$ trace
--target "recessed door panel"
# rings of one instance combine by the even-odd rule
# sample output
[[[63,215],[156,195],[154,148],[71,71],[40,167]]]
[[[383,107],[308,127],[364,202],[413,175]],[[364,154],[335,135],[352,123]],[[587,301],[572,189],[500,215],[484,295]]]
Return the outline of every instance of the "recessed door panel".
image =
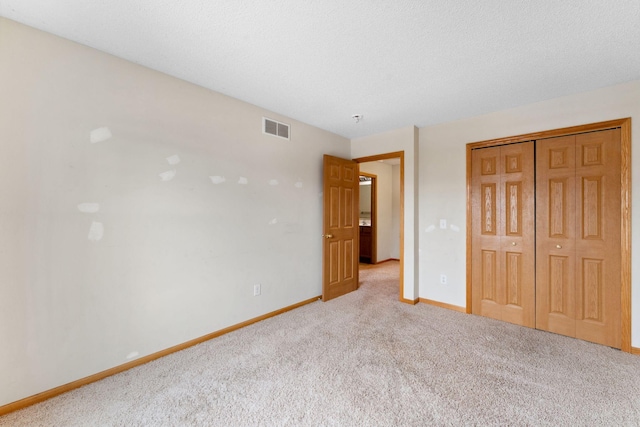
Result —
[[[488,150],[482,154],[479,161],[480,163],[480,175],[497,175],[497,162],[499,153],[499,149],[497,152],[491,152]]]
[[[558,256],[550,255],[548,261],[548,267],[549,275],[548,280],[549,284],[548,301],[550,313],[558,314],[573,317],[573,311],[569,304],[573,292],[569,285],[569,278],[571,274],[570,261],[569,257],[565,256]]]
[[[328,205],[329,225],[328,223],[329,228],[334,229],[340,227],[340,211],[341,213],[340,187],[334,186],[329,189],[329,200]]]
[[[550,238],[568,238],[571,233],[567,228],[568,215],[567,208],[568,200],[567,189],[570,185],[567,178],[557,178],[548,180],[548,229]],[[572,221],[569,225],[573,225]]]
[[[343,173],[343,179],[345,183],[351,183],[355,182],[355,177],[357,176],[357,172],[355,168],[351,165],[343,165],[342,169]]]
[[[522,283],[527,279],[522,276],[522,259],[523,257],[521,253],[507,252],[506,255],[506,304],[521,307],[522,305]]]
[[[340,282],[340,264],[341,266],[340,248],[339,244],[336,240],[336,242],[328,242],[329,250],[329,261],[331,267],[329,271],[329,285],[333,286]]]
[[[329,176],[331,180],[337,181],[341,180],[341,165],[337,164],[334,163],[329,166]]]
[[[344,267],[344,271],[343,278],[346,280],[350,280],[354,279],[355,272],[353,259],[354,255],[354,249],[355,245],[353,239],[346,239],[343,241],[345,258]]]
[[[522,236],[522,182],[507,182],[505,191],[506,199],[506,236]]]
[[[548,261],[548,298],[546,304],[548,304],[548,313],[546,313],[546,319],[539,319],[547,322],[546,326],[539,329],[543,329],[564,335],[575,336],[575,295],[572,287],[575,283],[573,271],[573,258],[568,256],[558,255],[550,255]],[[541,304],[541,300],[536,303]]]
[[[581,154],[582,166],[586,167],[595,166],[603,166],[603,143],[599,141],[593,142],[581,143]]]
[[[497,291],[498,281],[496,276],[497,272],[497,256],[496,251],[484,250],[482,253],[482,299],[490,301],[497,302]]]
[[[495,183],[488,183],[481,186],[482,197],[482,234],[495,236],[497,233],[496,226],[497,208],[498,210],[496,195],[497,195]]]
[[[343,195],[342,199],[342,203],[343,207],[341,218],[342,218],[342,227],[349,228],[353,228],[356,224],[353,213],[355,192],[352,188],[343,188],[341,190]]]
[[[562,138],[556,138],[557,141],[561,141],[561,145],[545,148],[546,155],[543,159],[539,157],[538,164],[541,165],[547,164],[546,169],[562,169],[573,170],[575,153],[574,148],[568,145],[564,145],[564,139],[569,138],[567,139],[573,140],[573,136]]]
[[[505,162],[505,173],[509,174],[510,173],[518,173],[523,171],[522,167],[523,163],[522,158],[522,153],[514,153],[512,154],[508,154],[504,156]]]
[[[590,240],[602,240],[603,219],[602,214],[604,198],[602,180],[602,176],[589,176],[587,177],[582,177],[582,216],[581,220],[582,230],[582,238]]]
[[[588,320],[603,323],[604,319],[603,312],[604,308],[603,299],[604,290],[603,271],[603,259],[596,259],[582,258],[582,275],[581,279],[582,291],[582,315],[580,320]]]

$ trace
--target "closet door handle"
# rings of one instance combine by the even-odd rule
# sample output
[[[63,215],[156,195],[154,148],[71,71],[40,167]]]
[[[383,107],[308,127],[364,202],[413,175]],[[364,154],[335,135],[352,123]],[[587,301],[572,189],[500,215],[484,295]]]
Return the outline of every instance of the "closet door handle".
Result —
[[[518,244],[516,242],[512,242],[512,246],[516,246]]]
[[[563,247],[561,245],[557,244],[556,247],[557,249],[561,249]]]

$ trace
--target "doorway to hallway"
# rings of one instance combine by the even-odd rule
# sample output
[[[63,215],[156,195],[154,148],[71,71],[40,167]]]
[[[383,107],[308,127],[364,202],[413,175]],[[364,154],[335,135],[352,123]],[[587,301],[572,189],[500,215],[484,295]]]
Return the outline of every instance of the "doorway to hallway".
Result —
[[[363,271],[372,264],[376,266],[391,263],[399,267],[391,270],[397,274],[398,287],[401,292],[401,274],[402,222],[403,165],[401,153],[389,153],[391,154],[358,159],[354,159],[359,163],[360,183],[360,212],[359,216],[360,242],[360,269],[366,278],[367,274]]]

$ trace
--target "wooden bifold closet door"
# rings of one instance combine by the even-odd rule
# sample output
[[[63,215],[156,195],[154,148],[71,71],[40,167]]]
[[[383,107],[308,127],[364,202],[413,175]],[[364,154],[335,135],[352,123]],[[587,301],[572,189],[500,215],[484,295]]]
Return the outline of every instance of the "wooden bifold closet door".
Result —
[[[536,227],[537,301],[536,328],[542,329],[617,348],[621,348],[621,270],[621,230],[620,129],[608,130],[541,140],[536,144],[537,156],[537,216]]]
[[[605,130],[472,150],[471,156],[471,214],[472,234],[471,245],[472,313],[553,332],[617,348],[621,348],[621,129]]]
[[[473,231],[472,250],[472,309],[473,313],[529,327],[535,327],[535,249],[534,210],[534,142],[526,142],[517,144],[474,150],[472,154],[472,227]]]

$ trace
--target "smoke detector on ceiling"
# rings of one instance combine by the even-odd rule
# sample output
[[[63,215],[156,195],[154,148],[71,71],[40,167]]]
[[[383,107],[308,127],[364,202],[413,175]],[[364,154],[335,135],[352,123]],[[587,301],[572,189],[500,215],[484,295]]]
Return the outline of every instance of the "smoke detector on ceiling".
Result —
[[[361,114],[355,114],[351,116],[354,119],[355,123],[359,123],[363,118],[363,115]]]

